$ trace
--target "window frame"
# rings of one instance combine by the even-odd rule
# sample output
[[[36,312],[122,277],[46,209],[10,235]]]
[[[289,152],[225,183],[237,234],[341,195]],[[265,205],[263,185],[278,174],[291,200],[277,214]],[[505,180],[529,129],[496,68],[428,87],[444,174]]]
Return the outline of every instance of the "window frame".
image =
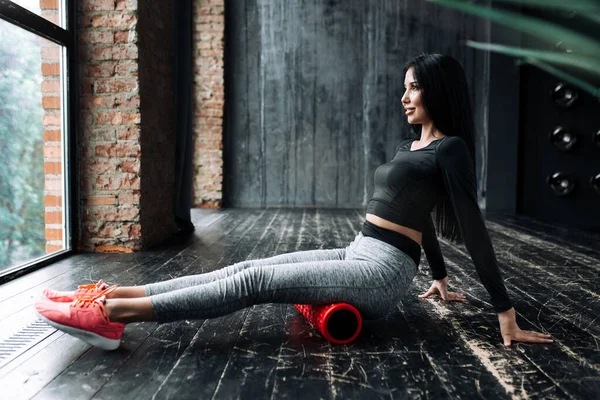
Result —
[[[63,28],[8,0],[0,0],[0,18],[27,31],[44,38],[64,47],[66,51],[66,65],[63,69],[63,89],[66,96],[63,102],[65,118],[64,120],[68,146],[65,152],[64,169],[65,180],[63,200],[65,208],[63,212],[65,217],[65,249],[20,265],[11,267],[0,272],[0,284],[4,283],[72,255],[75,251],[78,234],[77,229],[79,218],[79,195],[77,164],[77,134],[79,126],[78,115],[78,89],[77,59],[78,55],[77,40],[77,14],[76,1],[68,0],[58,0],[64,7],[66,28]]]

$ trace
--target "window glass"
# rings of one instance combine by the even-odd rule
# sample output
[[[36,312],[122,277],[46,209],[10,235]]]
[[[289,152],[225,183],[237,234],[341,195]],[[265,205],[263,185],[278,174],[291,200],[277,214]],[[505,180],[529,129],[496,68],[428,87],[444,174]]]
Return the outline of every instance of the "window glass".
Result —
[[[0,19],[0,152],[1,156],[0,169],[0,273],[9,268],[31,262],[39,258],[65,249],[67,214],[65,208],[65,187],[64,162],[65,146],[63,102],[63,71],[64,48]]]

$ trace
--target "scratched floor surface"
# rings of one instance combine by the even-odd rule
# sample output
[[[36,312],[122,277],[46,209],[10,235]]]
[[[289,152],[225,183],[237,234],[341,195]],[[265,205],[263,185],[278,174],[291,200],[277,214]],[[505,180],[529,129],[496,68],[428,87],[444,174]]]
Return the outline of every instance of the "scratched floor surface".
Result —
[[[128,325],[120,349],[109,353],[57,331],[0,369],[0,398],[71,399],[348,399],[460,398],[467,399],[550,398],[600,399],[600,235],[562,229],[530,220],[505,218],[488,221],[489,230],[522,328],[551,332],[556,342],[551,345],[516,345],[506,350],[501,344],[496,316],[464,248],[442,241],[452,287],[468,296],[468,304],[448,304],[416,298],[430,285],[426,260],[405,299],[383,320],[366,323],[358,340],[348,346],[335,346],[324,341],[290,305],[260,305],[221,318],[159,325],[150,323]],[[125,255],[83,253],[0,286],[0,340],[36,319],[31,306],[44,287],[64,289],[101,279],[123,285],[134,285],[213,270],[244,259],[265,257],[295,250],[340,247],[350,242],[363,221],[362,213],[355,210],[293,210],[289,209],[194,211],[196,235],[147,252]]]

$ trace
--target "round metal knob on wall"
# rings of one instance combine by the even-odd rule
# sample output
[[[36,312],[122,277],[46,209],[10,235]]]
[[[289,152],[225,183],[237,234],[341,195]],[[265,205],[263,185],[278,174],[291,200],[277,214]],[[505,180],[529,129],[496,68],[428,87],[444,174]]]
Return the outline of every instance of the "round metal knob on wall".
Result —
[[[561,126],[557,126],[551,134],[550,132],[549,138],[551,143],[559,150],[565,152],[570,150],[574,147],[577,142],[577,136]]]
[[[590,182],[591,185],[594,190],[600,195],[600,173],[596,175],[591,177]]]
[[[547,181],[552,191],[555,196],[565,196],[570,194],[575,188],[575,183],[574,179],[567,175],[559,172],[557,172],[547,177]]]
[[[600,130],[599,130],[592,134],[592,139],[596,147],[600,148]]]
[[[555,104],[562,108],[569,108],[573,106],[576,102],[579,96],[578,92],[573,88],[563,83],[559,83],[551,92],[551,97]]]

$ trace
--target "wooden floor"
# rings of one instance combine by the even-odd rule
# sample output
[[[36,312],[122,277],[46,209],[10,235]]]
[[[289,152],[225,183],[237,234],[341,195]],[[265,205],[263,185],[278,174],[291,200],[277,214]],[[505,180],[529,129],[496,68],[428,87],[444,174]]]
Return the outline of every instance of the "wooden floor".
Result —
[[[212,320],[188,321],[159,325],[154,323],[132,324],[126,328],[120,350],[105,353],[57,330],[0,369],[0,398],[71,399],[333,399],[475,398],[494,399],[521,398],[600,399],[600,236],[555,227],[524,219],[493,219],[487,223],[522,328],[552,333],[556,342],[551,345],[514,345],[510,350],[502,346],[497,320],[465,249],[441,241],[453,289],[467,294],[468,304],[449,304],[416,298],[429,286],[429,271],[425,259],[409,293],[385,320],[366,323],[358,340],[347,346],[330,345],[317,334],[291,305],[260,305]],[[258,258],[303,249],[342,247],[352,240],[364,219],[360,210],[290,209],[245,210],[236,209],[220,211],[194,210],[195,233],[192,237],[152,251],[129,255],[99,254],[77,255],[0,286],[0,340],[35,320],[32,305],[43,288],[69,289],[79,284],[102,280],[123,285],[134,285],[209,271],[247,258]]]

